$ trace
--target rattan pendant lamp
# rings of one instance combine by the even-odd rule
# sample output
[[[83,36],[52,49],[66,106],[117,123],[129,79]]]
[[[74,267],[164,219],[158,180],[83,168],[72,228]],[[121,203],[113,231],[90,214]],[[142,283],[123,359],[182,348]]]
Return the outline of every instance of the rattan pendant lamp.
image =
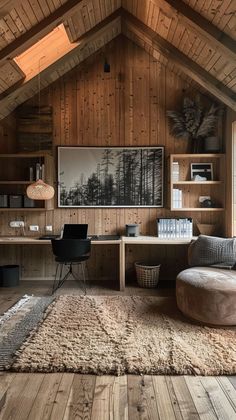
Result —
[[[27,197],[33,200],[49,200],[53,198],[55,193],[54,188],[50,185],[46,183],[41,179],[37,179],[36,182],[33,183],[28,186],[26,191]],[[41,57],[39,60],[38,84],[38,90],[39,106],[38,110],[39,114],[39,127],[40,125],[40,87],[41,89],[40,80],[40,60],[45,57]]]
[[[28,198],[29,198],[33,200],[49,200],[52,198],[53,198],[55,192],[53,187],[45,183],[42,179],[38,179],[37,181],[32,184],[28,186],[26,191]]]

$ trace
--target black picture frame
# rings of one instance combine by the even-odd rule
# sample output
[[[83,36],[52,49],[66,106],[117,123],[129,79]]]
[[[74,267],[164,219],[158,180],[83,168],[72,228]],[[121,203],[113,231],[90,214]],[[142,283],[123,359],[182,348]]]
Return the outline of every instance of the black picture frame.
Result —
[[[69,146],[58,146],[58,207],[62,208],[101,207],[163,207],[164,150],[164,146],[152,147],[91,147]]]

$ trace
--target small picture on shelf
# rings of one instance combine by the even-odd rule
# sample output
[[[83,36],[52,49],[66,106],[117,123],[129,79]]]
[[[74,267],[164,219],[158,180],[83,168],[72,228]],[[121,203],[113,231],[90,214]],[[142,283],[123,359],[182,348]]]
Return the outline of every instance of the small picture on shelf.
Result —
[[[211,163],[191,163],[191,180],[194,181],[198,182],[201,181],[212,181],[213,179],[213,164]]]

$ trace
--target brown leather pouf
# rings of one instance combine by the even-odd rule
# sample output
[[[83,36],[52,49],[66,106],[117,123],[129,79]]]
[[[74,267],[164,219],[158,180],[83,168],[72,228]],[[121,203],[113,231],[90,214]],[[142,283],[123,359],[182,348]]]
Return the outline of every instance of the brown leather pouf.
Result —
[[[194,267],[185,270],[179,273],[176,280],[176,295],[178,307],[183,314],[190,318],[206,324],[226,326],[229,325],[236,325],[236,271],[232,270],[207,267]]]

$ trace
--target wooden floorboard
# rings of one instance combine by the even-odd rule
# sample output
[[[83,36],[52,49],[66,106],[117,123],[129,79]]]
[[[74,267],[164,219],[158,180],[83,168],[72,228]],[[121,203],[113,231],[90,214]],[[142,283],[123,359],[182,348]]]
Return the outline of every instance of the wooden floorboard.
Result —
[[[195,376],[167,376],[127,375],[119,377],[108,375],[101,376],[66,373],[34,374],[1,372],[0,377],[0,420],[72,420],[76,419],[109,420],[199,420],[223,420],[236,419],[236,376],[209,377]],[[25,294],[44,296],[49,294],[51,289],[51,282],[43,281],[24,281],[16,288],[0,288],[0,312],[3,313],[15,303]],[[124,293],[113,290],[106,284],[95,284],[88,289],[88,294],[95,295],[119,294],[134,295],[150,295],[165,296],[174,295],[174,289],[141,289],[135,286],[127,287]],[[77,284],[68,281],[56,294],[82,294]]]

